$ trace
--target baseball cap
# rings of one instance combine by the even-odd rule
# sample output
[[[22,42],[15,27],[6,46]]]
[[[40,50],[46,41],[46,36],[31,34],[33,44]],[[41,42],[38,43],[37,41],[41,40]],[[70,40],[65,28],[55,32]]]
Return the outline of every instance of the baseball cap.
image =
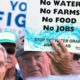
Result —
[[[21,55],[21,57],[26,55],[27,54],[31,53],[42,52],[40,51],[25,51],[23,47],[16,52],[16,57],[20,57]]]
[[[17,36],[18,35],[10,31],[3,31],[5,32],[1,32],[0,35],[0,43],[11,43],[16,44]]]
[[[17,57],[21,56],[25,54],[24,48],[21,48],[21,49],[17,51],[16,56]]]

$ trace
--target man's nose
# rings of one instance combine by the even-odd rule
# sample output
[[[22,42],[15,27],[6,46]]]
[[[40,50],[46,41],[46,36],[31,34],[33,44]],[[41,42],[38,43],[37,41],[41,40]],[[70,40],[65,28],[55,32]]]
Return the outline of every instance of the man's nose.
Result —
[[[34,65],[34,67],[37,63],[36,59],[34,58],[33,57],[31,61],[32,65]]]

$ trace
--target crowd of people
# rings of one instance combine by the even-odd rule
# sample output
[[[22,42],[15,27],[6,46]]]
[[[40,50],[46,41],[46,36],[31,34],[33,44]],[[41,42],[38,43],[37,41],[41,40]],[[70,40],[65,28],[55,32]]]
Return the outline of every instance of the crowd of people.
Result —
[[[11,32],[3,32],[1,33],[0,34],[0,80],[25,80],[30,77],[49,77],[55,75],[68,75],[72,74],[72,75],[76,74],[80,74],[80,52],[79,54],[77,53],[72,53],[68,52],[68,51],[64,43],[61,39],[57,39],[57,41],[59,45],[56,44],[54,40],[50,40],[50,44],[51,42],[53,49],[54,47],[54,52],[44,51],[24,51],[24,48],[20,46],[23,46],[24,41],[24,37],[20,38],[18,39],[17,35]],[[16,64],[18,64],[20,69],[18,69],[16,68]],[[17,46],[19,46],[18,50],[17,47]],[[20,41],[17,41],[17,39],[19,40]]]

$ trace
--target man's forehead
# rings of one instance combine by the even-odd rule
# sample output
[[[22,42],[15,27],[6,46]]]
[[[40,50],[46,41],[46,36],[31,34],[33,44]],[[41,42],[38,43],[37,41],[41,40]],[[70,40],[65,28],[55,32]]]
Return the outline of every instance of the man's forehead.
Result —
[[[23,53],[27,55],[32,54],[42,54],[42,52],[40,51],[26,51]]]
[[[31,55],[42,55],[46,52],[38,51],[25,51],[23,55],[21,56],[23,57]]]

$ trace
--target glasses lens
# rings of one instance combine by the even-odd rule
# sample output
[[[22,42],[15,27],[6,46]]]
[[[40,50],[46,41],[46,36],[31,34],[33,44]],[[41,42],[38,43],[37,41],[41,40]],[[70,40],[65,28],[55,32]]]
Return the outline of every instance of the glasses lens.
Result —
[[[15,44],[7,43],[1,43],[2,45],[2,47],[3,45],[6,50],[8,54],[15,54]]]
[[[15,54],[15,48],[6,48],[7,53],[10,54]]]
[[[76,54],[73,55],[73,60],[79,60],[80,56],[80,55]]]

